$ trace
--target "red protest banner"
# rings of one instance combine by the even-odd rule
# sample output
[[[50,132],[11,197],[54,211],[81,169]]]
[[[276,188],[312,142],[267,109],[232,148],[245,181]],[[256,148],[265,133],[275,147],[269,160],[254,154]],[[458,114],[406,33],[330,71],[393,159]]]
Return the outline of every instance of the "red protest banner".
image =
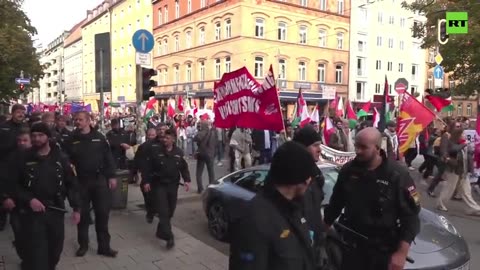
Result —
[[[215,126],[221,128],[228,128],[237,127],[277,131],[284,129],[282,115],[272,67],[271,66],[263,84],[260,85],[248,71],[246,67],[244,67],[232,72],[224,74],[220,82],[214,83],[214,100]]]

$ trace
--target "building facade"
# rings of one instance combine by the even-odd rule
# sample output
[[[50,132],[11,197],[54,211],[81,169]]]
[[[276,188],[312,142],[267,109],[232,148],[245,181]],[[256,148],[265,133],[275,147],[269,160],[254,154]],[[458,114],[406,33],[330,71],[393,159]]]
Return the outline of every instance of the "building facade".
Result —
[[[65,101],[83,101],[83,93],[82,89],[83,85],[83,72],[82,51],[83,47],[82,38],[82,33],[81,26],[83,21],[73,27],[70,31],[70,35],[65,39],[64,44],[64,55],[65,85]]]
[[[64,59],[64,41],[68,36],[70,32],[66,31],[46,46],[48,47],[41,53],[40,63],[44,68],[44,76],[39,82],[39,87],[38,91],[39,101],[46,104],[58,104],[63,102],[65,92]]]
[[[375,95],[383,96],[386,76],[388,81],[390,95],[397,96],[393,85],[398,78],[405,78],[409,83],[409,92],[423,95],[425,88],[426,79],[424,75],[427,69],[424,59],[425,51],[421,47],[422,41],[412,37],[412,26],[418,22],[422,22],[426,19],[401,7],[402,1],[397,0],[385,1],[352,0],[351,21],[355,22],[350,25],[351,36],[350,41],[350,60],[349,99],[355,104],[374,100]]]
[[[152,31],[152,0],[119,0],[111,6],[112,12],[112,52],[114,56],[112,59],[112,102],[123,102],[132,103],[136,101],[136,75],[135,50],[132,44],[132,37],[135,31],[142,29]]]
[[[87,17],[82,26],[82,39],[83,47],[82,51],[83,71],[83,97],[85,104],[91,104],[93,110],[98,112],[98,103],[100,99],[99,88],[97,81],[98,76],[97,72],[100,72],[98,61],[98,47],[96,51],[96,35],[99,34],[111,33],[111,17],[110,2],[115,2],[115,0],[106,0],[93,9],[87,11]],[[110,89],[104,89],[104,100],[110,100]],[[110,54],[110,48],[105,48],[104,53]],[[111,70],[107,72],[110,74]]]
[[[294,1],[250,0],[197,1],[157,0],[153,3],[153,26],[156,42],[154,50],[154,66],[158,71],[158,86],[155,90],[159,98],[164,99],[175,96],[184,95],[198,100],[197,104],[201,107],[212,108],[213,83],[221,78],[222,74],[246,66],[253,76],[262,81],[271,64],[276,76],[283,108],[290,115],[300,87],[307,101],[324,104],[337,93],[346,96],[348,80],[349,44],[349,1]]]

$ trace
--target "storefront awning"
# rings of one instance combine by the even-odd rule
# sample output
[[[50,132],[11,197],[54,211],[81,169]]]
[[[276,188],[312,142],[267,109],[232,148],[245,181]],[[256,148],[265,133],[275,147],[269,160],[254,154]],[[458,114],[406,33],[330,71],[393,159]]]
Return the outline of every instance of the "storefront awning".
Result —
[[[329,100],[328,99],[324,99],[322,93],[314,93],[302,92],[303,96],[305,100],[309,102],[325,103]],[[298,92],[288,91],[280,91],[279,93],[279,97],[281,101],[296,101],[298,97]]]

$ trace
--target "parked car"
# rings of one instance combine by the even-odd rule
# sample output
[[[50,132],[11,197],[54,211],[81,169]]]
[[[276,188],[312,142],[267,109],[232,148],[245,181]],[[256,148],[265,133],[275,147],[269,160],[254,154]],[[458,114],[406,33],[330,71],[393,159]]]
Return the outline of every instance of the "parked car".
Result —
[[[470,253],[466,242],[453,225],[445,217],[423,208],[419,214],[421,222],[421,230],[412,244],[408,256],[414,260],[413,264],[407,262],[405,269],[416,270],[426,269],[431,270],[469,270]],[[213,184],[209,185],[203,195],[203,207],[208,220],[208,228],[211,235],[219,241],[228,241],[228,223],[235,211],[235,201],[247,201],[253,198],[255,194],[263,185],[269,169],[269,165],[262,165],[234,172],[219,179]],[[325,178],[324,190],[325,194],[325,205],[328,203],[338,176],[338,166],[328,163],[318,164]]]

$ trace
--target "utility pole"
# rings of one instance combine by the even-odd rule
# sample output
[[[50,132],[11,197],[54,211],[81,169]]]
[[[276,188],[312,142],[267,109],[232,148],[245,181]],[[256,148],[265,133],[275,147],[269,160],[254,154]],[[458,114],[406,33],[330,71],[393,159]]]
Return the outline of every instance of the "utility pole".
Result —
[[[142,101],[143,97],[142,93],[143,83],[143,79],[142,68],[140,65],[136,65],[136,89],[135,87],[136,93],[136,128],[137,140],[139,139],[137,138],[142,138],[145,130],[143,120],[141,108]]]
[[[99,62],[100,60],[100,104],[99,108],[100,114],[100,127],[103,132],[105,130],[104,119],[104,73],[103,60],[103,56],[104,50],[102,49],[104,48],[100,49]]]

